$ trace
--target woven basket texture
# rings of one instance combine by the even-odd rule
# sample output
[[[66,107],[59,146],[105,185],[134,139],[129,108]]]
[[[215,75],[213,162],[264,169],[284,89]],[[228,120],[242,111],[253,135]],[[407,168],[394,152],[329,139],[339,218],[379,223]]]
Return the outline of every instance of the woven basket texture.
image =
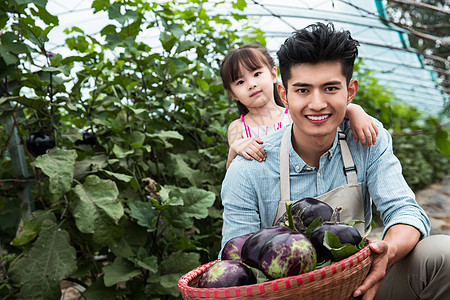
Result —
[[[178,283],[178,287],[184,299],[273,299],[282,300],[293,299],[310,300],[317,299],[330,300],[338,299],[342,300],[349,299],[354,299],[352,295],[355,289],[361,284],[368,273],[372,262],[372,258],[370,248],[366,246],[362,250],[347,258],[326,267],[306,273],[300,275],[277,279],[257,284],[235,287],[206,289],[197,287],[197,282],[201,274],[208,268],[220,260],[216,260],[203,265],[193,270],[181,277]]]

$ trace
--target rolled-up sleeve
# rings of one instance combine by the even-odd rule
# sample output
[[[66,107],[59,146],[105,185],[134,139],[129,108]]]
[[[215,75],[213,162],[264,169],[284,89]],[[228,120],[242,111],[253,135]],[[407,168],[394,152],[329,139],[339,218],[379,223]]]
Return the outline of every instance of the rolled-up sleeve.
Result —
[[[377,139],[376,147],[371,147],[368,162],[367,175],[367,188],[370,195],[380,213],[385,227],[383,236],[390,227],[397,224],[406,224],[414,227],[425,237],[429,235],[430,227],[430,222],[424,210],[419,206],[415,200],[415,195],[408,185],[402,174],[402,168],[400,162],[393,153],[391,136],[385,129],[381,127]]]

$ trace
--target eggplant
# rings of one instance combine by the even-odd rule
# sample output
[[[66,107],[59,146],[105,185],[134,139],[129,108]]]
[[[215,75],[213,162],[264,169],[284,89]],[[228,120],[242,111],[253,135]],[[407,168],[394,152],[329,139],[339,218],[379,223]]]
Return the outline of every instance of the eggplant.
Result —
[[[199,277],[198,286],[200,288],[217,288],[237,286],[253,284],[257,282],[256,278],[250,268],[246,266],[242,263],[237,261],[231,260],[221,260],[205,270]]]
[[[298,232],[304,233],[308,227],[316,218],[321,217],[323,221],[329,221],[333,214],[333,208],[326,203],[317,199],[308,197],[309,198],[304,198],[295,202],[291,205],[291,211],[293,219],[294,225]],[[275,225],[288,225],[288,217],[286,212],[276,221]]]

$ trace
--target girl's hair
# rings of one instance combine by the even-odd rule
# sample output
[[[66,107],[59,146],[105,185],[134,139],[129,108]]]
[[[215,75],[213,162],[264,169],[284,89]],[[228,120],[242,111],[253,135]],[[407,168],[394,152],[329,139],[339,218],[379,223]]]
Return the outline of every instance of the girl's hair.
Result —
[[[235,49],[231,50],[225,57],[222,62],[220,68],[220,75],[222,79],[223,86],[227,91],[231,91],[231,83],[237,80],[241,75],[241,68],[243,67],[250,71],[256,70],[265,66],[271,69],[276,66],[273,59],[265,47],[257,44],[247,44]],[[278,93],[277,87],[277,83],[274,83],[274,98],[277,105],[284,107],[283,103]],[[248,108],[239,101],[237,102],[239,113],[244,115],[248,113]]]

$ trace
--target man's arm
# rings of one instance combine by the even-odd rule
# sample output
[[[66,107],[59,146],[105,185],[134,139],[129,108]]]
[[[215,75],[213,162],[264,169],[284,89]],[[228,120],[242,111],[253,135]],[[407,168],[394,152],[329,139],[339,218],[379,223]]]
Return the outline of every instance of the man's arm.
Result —
[[[415,246],[421,237],[428,235],[430,227],[429,220],[421,207],[416,203],[414,194],[403,177],[400,163],[393,153],[392,146],[392,139],[388,132],[380,124],[378,143],[370,148],[366,162],[366,186],[371,197],[376,205],[385,226],[383,241],[372,241],[370,247],[373,252],[373,262],[369,274],[361,286],[353,292],[355,297],[363,294],[363,300],[373,299],[386,273],[386,269],[404,258]]]
[[[398,224],[389,228],[385,235],[384,240],[371,242],[370,246],[373,253],[373,262],[369,274],[360,287],[355,290],[354,295],[356,297],[363,295],[362,299],[366,300],[373,299],[383,280],[386,272],[386,269],[404,258],[416,245],[420,239],[421,233],[415,228],[409,225]]]
[[[221,196],[224,209],[223,216],[222,248],[229,239],[249,233],[255,232],[261,228],[261,221],[258,206],[258,197],[255,188],[256,184],[252,180],[252,167],[250,166],[252,162],[241,158],[236,158],[237,161],[233,162],[228,169],[222,184]],[[221,253],[220,251],[219,258]]]
[[[392,140],[391,135],[382,126],[379,122],[379,134],[377,144],[368,149],[366,153],[369,156],[364,160],[366,165],[362,167],[366,173],[365,186],[367,191],[378,210],[385,227],[383,238],[392,225],[401,224],[409,225],[417,229],[424,237],[428,236],[430,229],[430,222],[424,210],[419,206],[415,200],[415,196],[402,174],[402,167],[399,160],[393,153]]]

